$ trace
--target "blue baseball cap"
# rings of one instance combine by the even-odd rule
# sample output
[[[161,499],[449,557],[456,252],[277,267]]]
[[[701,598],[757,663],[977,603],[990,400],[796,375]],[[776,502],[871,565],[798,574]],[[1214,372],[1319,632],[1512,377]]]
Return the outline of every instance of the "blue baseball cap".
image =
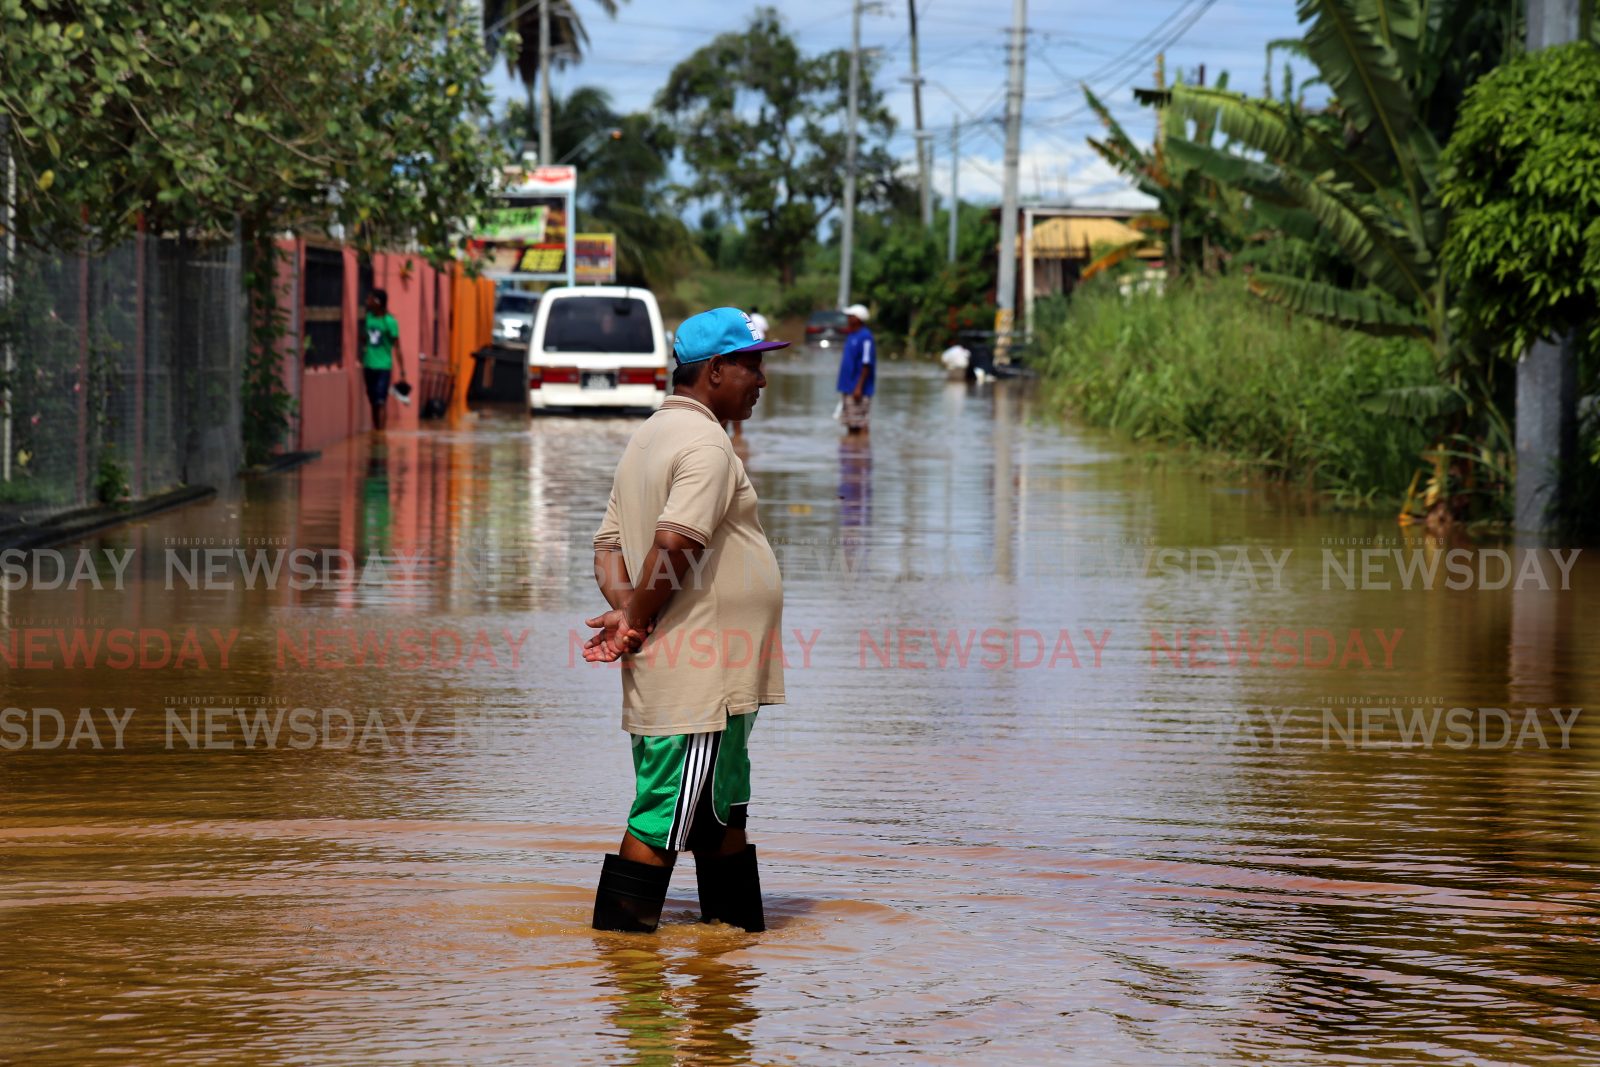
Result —
[[[789,347],[789,341],[762,341],[747,313],[732,307],[721,307],[696,314],[683,321],[676,332],[673,345],[674,356],[679,365],[708,360],[714,356],[760,352]]]

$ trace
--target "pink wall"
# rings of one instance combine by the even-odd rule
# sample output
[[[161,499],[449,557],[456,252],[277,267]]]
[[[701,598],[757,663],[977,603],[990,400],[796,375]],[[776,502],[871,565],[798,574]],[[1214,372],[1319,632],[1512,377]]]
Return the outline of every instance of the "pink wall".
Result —
[[[390,311],[400,328],[400,361],[414,390],[411,404],[403,404],[391,390],[387,428],[404,432],[419,426],[425,380],[448,368],[451,276],[434,271],[420,256],[400,253],[383,253],[373,256],[372,285],[388,290]],[[343,249],[344,277],[341,363],[330,366],[306,368],[300,356],[302,338],[296,333],[285,347],[284,381],[298,401],[297,436],[292,447],[313,451],[372,428],[359,357],[358,338],[360,282],[359,259],[353,249]],[[290,277],[279,285],[298,302],[304,293],[301,284],[305,242],[297,239],[284,270]],[[398,366],[392,380],[401,379]],[[291,326],[297,326],[301,320],[297,315]]]

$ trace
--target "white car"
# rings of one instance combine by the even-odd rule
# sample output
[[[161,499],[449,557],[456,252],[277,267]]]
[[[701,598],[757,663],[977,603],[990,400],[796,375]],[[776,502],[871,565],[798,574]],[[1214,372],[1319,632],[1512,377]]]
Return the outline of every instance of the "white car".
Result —
[[[667,394],[669,345],[657,302],[649,290],[615,286],[553,287],[541,295],[528,352],[528,402],[533,412],[554,408],[658,408]]]
[[[494,315],[493,340],[495,344],[514,350],[530,340],[532,327],[540,297],[537,293],[512,289],[503,289],[496,293]]]

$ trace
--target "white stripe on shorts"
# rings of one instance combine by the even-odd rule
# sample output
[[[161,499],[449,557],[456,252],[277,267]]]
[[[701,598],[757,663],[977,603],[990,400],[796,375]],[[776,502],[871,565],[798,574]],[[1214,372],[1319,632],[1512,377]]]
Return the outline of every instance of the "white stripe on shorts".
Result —
[[[700,796],[714,765],[716,733],[700,733],[691,736],[686,744],[683,769],[680,776],[680,787],[672,827],[669,831],[667,849],[680,852],[685,849]]]

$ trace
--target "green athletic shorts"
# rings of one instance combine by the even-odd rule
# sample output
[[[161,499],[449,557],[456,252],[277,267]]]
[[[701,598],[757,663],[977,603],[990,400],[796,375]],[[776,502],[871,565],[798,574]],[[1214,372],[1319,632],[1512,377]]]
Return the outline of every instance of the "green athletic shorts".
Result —
[[[750,766],[746,744],[757,713],[753,712],[729,717],[724,731],[660,736],[632,736],[632,754],[636,777],[636,795],[628,820],[628,828],[635,838],[656,847],[674,851],[707,849],[720,845],[724,828],[744,828],[750,793]]]

